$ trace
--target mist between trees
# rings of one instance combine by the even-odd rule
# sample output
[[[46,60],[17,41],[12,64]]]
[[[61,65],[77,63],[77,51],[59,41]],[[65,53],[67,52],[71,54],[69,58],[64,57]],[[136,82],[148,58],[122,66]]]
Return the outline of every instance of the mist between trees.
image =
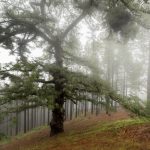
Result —
[[[8,115],[5,118],[1,123],[0,126],[0,132],[2,135],[3,136],[5,135],[10,136],[14,136],[20,134],[25,133],[31,130],[40,126],[47,126],[52,118],[52,110],[47,108],[48,107],[35,107],[37,108],[28,109],[23,111],[19,113],[12,113]],[[64,120],[66,121],[74,119],[78,117],[85,117],[91,115],[98,115],[101,113],[105,113],[105,106],[100,103],[100,102],[104,101],[101,99],[97,99],[97,103],[96,104],[86,101],[80,101],[82,102],[77,101],[77,104],[75,104],[71,101],[66,101],[64,104],[65,113]],[[117,110],[115,109],[120,109],[118,104],[116,103],[111,103],[110,107],[110,111],[114,112]]]
[[[64,131],[64,122],[66,111],[74,106],[66,104],[70,102],[76,104],[89,103],[85,109],[91,105],[92,112],[96,106],[98,111],[101,107],[105,108],[106,113],[110,114],[113,109],[118,104],[126,109],[139,116],[150,117],[149,109],[150,103],[150,67],[149,40],[150,14],[149,1],[107,0],[85,0],[81,1],[75,0],[16,0],[12,1],[4,0],[0,2],[1,11],[0,20],[0,43],[3,51],[5,50],[9,51],[11,55],[15,57],[15,62],[11,62],[6,64],[2,64],[0,70],[1,85],[0,92],[0,113],[1,120],[6,120],[15,113],[18,119],[18,113],[21,118],[24,113],[24,126],[26,126],[26,120],[31,123],[34,128],[32,115],[39,113],[36,117],[42,115],[44,120],[48,120],[51,129],[50,134],[52,136]],[[41,57],[31,57],[32,50],[41,49],[42,51]],[[40,107],[45,107],[44,111],[49,111],[46,113],[40,112]],[[50,110],[52,114],[50,118],[46,115]],[[79,109],[79,105],[76,105],[76,110]],[[16,127],[20,126],[17,122]]]

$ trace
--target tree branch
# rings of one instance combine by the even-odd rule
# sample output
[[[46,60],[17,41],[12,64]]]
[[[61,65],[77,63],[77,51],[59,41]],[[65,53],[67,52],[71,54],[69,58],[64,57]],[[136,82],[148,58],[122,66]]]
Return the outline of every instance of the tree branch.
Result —
[[[145,13],[150,14],[150,7],[146,7],[145,5],[146,8],[143,7],[145,6],[138,5],[138,9],[136,4],[136,6],[134,6],[134,2],[128,1],[127,3],[126,0],[119,0],[130,10],[136,12],[141,12]],[[133,5],[133,6],[130,4],[131,2]],[[148,4],[147,6],[149,6]]]
[[[84,10],[81,15],[76,18],[66,29],[62,34],[61,36],[61,40],[62,42],[64,38],[65,39],[69,32],[82,20],[88,13],[87,9],[86,11]]]
[[[47,81],[43,79],[38,79],[34,81],[37,82],[38,82],[46,84],[53,84],[54,82],[54,80],[51,80]]]

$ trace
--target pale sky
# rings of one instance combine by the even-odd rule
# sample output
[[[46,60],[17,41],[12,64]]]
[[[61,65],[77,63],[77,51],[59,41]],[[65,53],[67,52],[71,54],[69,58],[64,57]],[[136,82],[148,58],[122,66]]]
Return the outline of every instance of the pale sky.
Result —
[[[4,63],[15,62],[16,56],[12,55],[9,54],[10,51],[2,48],[0,46],[0,63]],[[42,54],[42,50],[39,48],[35,48],[37,49],[32,49],[32,53],[31,54],[27,54],[30,55],[31,58],[40,57]]]
[[[9,50],[6,50],[0,47],[0,63],[7,63],[13,61],[11,62],[15,61],[15,57],[13,55],[9,55]]]

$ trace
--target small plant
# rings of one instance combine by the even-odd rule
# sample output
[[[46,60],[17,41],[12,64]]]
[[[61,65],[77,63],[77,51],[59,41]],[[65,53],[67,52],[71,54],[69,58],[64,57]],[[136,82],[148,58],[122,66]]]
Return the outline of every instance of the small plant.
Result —
[[[0,141],[7,138],[7,137],[4,133],[0,133]]]

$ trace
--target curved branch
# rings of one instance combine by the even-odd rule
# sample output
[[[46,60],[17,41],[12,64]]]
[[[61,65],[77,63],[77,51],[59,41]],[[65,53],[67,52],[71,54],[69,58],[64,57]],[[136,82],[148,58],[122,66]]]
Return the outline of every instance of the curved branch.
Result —
[[[76,18],[66,29],[62,34],[61,36],[61,40],[65,39],[65,38],[72,29],[88,14],[88,11],[83,11],[81,15]]]
[[[145,13],[150,14],[150,7],[146,7],[145,5],[146,8],[144,8],[144,6],[138,4],[139,5],[134,6],[134,2],[129,1],[125,0],[119,0],[130,10],[136,12],[141,12]],[[131,3],[133,4],[130,4]],[[148,5],[147,4],[147,6],[148,6]]]
[[[54,84],[54,80],[51,80],[47,81],[43,79],[38,79],[33,82],[38,82],[46,84]]]

